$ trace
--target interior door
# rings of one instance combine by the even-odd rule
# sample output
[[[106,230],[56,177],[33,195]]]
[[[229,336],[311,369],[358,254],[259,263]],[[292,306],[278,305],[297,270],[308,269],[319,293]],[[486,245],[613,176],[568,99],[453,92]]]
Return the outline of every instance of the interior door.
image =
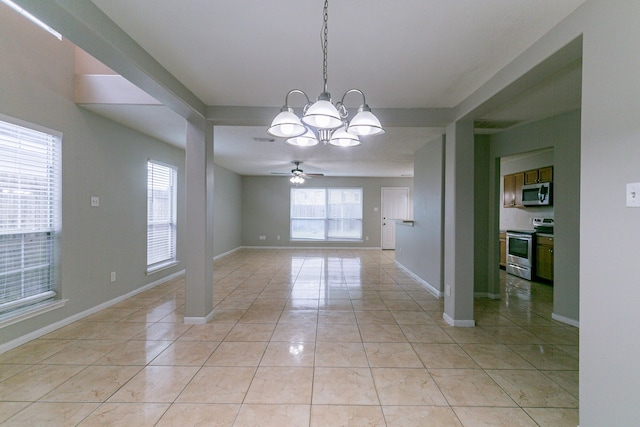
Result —
[[[395,220],[400,220],[409,219],[409,188],[405,187],[383,187],[381,197],[382,210],[381,239],[381,245],[382,249],[395,249]]]

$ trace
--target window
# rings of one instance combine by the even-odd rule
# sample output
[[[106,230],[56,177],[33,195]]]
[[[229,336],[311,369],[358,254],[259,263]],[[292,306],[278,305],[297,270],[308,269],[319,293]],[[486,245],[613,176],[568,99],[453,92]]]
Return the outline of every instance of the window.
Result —
[[[170,266],[176,263],[176,224],[177,168],[149,160],[148,165],[147,199],[147,272],[150,273]]]
[[[291,188],[291,209],[290,213],[291,223],[291,240],[329,240],[338,241],[362,239],[362,198],[363,192],[362,188]]]
[[[46,131],[37,130],[19,125],[13,119],[11,123],[0,120],[0,314],[56,297],[57,277],[57,247],[60,219],[60,164],[61,138]]]

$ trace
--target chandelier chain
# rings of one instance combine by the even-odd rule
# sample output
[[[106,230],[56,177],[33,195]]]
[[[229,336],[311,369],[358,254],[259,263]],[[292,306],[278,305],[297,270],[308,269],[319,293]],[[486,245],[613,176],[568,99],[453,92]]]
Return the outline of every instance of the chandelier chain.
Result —
[[[328,0],[325,0],[324,7],[324,12],[322,32],[322,40],[323,62],[323,72],[324,88],[324,92],[328,92],[328,83],[327,85],[328,77],[328,59],[327,61],[328,53]]]

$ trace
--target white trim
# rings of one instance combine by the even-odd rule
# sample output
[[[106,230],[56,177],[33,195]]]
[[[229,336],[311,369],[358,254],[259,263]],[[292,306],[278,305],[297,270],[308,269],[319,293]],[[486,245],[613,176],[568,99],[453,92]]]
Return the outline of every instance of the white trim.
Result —
[[[457,320],[453,319],[445,313],[443,313],[443,318],[445,322],[452,326],[457,327],[475,327],[475,320],[471,319],[472,320]]]
[[[55,310],[64,307],[68,299],[64,299],[62,300],[57,300],[47,301],[31,306],[24,307],[15,311],[9,312],[0,317],[0,329],[25,320],[38,316],[47,312]]]
[[[578,328],[580,327],[579,321],[569,318],[565,316],[559,315],[555,313],[551,313],[553,314],[551,315],[552,319],[575,327]]]
[[[187,317],[185,316],[183,320],[185,324],[205,324],[209,323],[212,319],[214,315],[214,311],[212,310],[207,316],[203,317]]]
[[[438,290],[430,284],[418,276],[406,267],[400,263],[396,260],[394,260],[395,264],[405,272],[409,275],[421,285],[424,287],[436,297],[441,298],[444,296],[444,293]]]
[[[146,269],[146,275],[148,276],[159,272],[173,267],[179,264],[181,262],[178,260],[173,260],[162,264],[159,264],[150,269]]]
[[[241,246],[226,252],[213,257],[213,259],[214,261],[222,258],[226,256],[230,255],[235,252],[241,249],[242,248]]]
[[[138,294],[180,276],[185,275],[185,269],[153,282],[136,289],[124,295],[115,298],[99,305],[56,322],[37,330],[0,345],[0,354],[47,334],[97,312],[109,307]]]

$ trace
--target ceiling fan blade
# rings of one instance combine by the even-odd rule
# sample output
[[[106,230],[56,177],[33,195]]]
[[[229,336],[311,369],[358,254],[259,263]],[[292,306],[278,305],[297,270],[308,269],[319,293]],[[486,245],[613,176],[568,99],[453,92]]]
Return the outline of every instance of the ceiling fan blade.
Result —
[[[321,177],[325,175],[321,173],[320,173],[303,173],[302,175],[309,177]]]
[[[271,172],[271,174],[276,175],[289,176],[293,174],[290,173],[283,173],[275,172]]]

